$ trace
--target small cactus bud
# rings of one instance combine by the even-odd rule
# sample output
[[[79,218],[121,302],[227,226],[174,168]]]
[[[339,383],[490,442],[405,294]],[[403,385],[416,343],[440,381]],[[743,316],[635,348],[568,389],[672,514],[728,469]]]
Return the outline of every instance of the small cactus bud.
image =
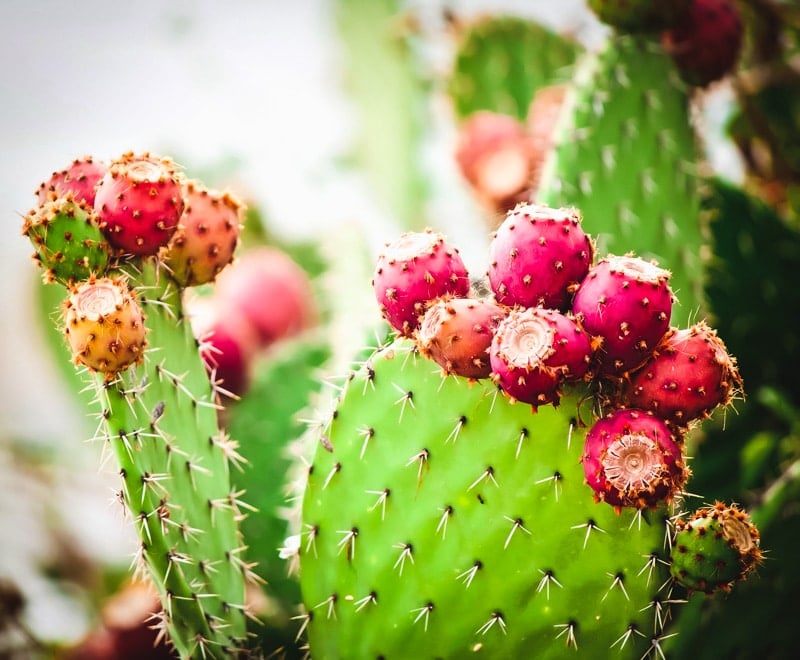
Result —
[[[671,573],[675,580],[692,591],[701,591],[709,594],[718,591],[729,591],[734,582],[745,578],[758,564],[763,557],[759,547],[759,533],[747,514],[735,505],[729,506],[718,501],[714,506],[702,507],[688,519],[677,519],[671,555]]]

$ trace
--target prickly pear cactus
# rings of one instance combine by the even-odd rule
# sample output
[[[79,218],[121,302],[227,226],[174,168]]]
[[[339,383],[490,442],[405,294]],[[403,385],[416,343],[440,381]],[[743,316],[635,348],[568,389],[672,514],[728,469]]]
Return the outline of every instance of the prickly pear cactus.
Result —
[[[217,382],[208,373],[182,306],[182,288],[163,264],[169,237],[177,228],[184,203],[180,190],[183,179],[170,160],[128,153],[110,164],[107,174],[87,189],[86,176],[55,175],[56,183],[40,186],[40,205],[26,216],[24,231],[36,249],[34,258],[53,287],[68,286],[61,327],[76,365],[96,394],[94,402],[98,423],[95,437],[116,460],[122,484],[118,495],[139,537],[134,565],[138,573],[152,581],[160,593],[162,606],[154,622],[182,658],[229,658],[242,646],[246,631],[245,582],[252,573],[238,525],[246,506],[230,481],[230,464],[242,461],[236,445],[218,425]],[[123,171],[136,178],[136,193],[91,194],[125,185]],[[175,216],[171,225],[164,220],[161,206]],[[112,197],[117,214],[110,220]],[[213,244],[215,231],[206,238]]]
[[[579,388],[556,407],[548,406],[533,414],[529,405],[511,403],[491,382],[441,376],[435,364],[418,355],[410,342],[399,341],[379,351],[348,378],[310,469],[303,511],[304,529],[300,540],[301,576],[310,644],[314,657],[464,657],[479,652],[489,657],[562,657],[571,648],[584,657],[599,657],[623,649],[637,658],[657,647],[669,606],[666,510],[622,510],[597,504],[585,483],[580,460],[592,405],[582,400]]]

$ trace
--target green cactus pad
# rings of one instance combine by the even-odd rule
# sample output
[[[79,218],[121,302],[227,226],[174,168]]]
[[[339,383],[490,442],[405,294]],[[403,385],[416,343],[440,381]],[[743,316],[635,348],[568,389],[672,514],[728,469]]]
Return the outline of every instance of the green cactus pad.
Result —
[[[535,22],[514,16],[489,16],[467,26],[459,38],[452,75],[447,85],[457,117],[464,118],[479,110],[489,110],[524,119],[535,92],[541,87],[568,80],[571,73],[571,67],[580,53],[580,45]]]
[[[54,199],[29,212],[23,224],[23,232],[31,241],[36,251],[34,257],[44,271],[44,278],[48,281],[57,281],[65,285],[87,279],[92,275],[102,275],[108,267],[110,252],[95,215],[89,207],[73,200],[71,196]]]
[[[666,511],[620,511],[595,501],[579,463],[591,405],[578,391],[565,396],[560,407],[542,406],[535,415],[527,405],[510,403],[490,381],[471,382],[459,377],[443,378],[437,365],[414,352],[410,343],[401,341],[377,353],[350,378],[322,438],[309,471],[299,543],[302,588],[311,653],[317,658],[493,657],[641,657],[658,644],[668,600],[665,557]]]
[[[164,273],[157,273],[151,264],[144,264],[144,272],[130,275],[146,317],[149,345],[142,365],[123,372],[112,383],[97,382],[97,400],[101,408],[99,436],[109,445],[118,461],[124,486],[120,494],[139,537],[139,569],[152,580],[162,596],[164,626],[181,657],[229,658],[245,635],[245,578],[250,569],[245,560],[243,543],[238,531],[238,519],[247,507],[230,485],[229,464],[239,458],[235,444],[218,428],[215,398],[189,325],[182,316],[179,292]]]
[[[598,253],[624,254],[631,251],[642,257],[657,260],[661,266],[672,271],[671,285],[680,303],[673,308],[673,324],[685,326],[703,304],[701,249],[705,240],[697,176],[698,149],[689,115],[689,99],[684,86],[679,82],[671,60],[656,43],[630,36],[619,36],[609,40],[600,52],[587,55],[577,69],[574,84],[567,96],[555,137],[556,144],[544,166],[536,201],[556,207],[575,206],[582,210],[584,228],[598,240]]]

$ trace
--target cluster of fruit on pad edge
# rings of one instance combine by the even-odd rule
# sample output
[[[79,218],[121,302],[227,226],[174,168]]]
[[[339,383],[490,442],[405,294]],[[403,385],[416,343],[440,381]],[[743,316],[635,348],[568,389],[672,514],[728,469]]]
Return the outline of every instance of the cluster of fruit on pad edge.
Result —
[[[608,255],[595,261],[594,243],[582,229],[580,213],[574,208],[555,209],[531,203],[521,203],[511,210],[493,235],[489,249],[488,283],[492,294],[487,297],[470,296],[470,278],[458,251],[435,231],[409,232],[387,246],[377,260],[372,286],[384,317],[401,336],[412,338],[421,353],[437,363],[445,375],[492,379],[510,400],[529,404],[535,412],[541,405],[558,405],[563,388],[577,382],[595,382],[594,392],[606,413],[587,434],[583,458],[586,480],[598,499],[617,507],[652,508],[680,493],[689,475],[684,454],[684,435],[691,425],[727,405],[743,390],[736,363],[715,331],[702,320],[686,330],[669,326],[674,297],[668,283],[670,272],[632,254],[622,256]]]
[[[116,456],[123,483],[119,495],[140,539],[135,562],[137,573],[149,578],[160,592],[162,610],[154,615],[156,624],[181,657],[228,657],[243,646],[246,630],[245,583],[255,575],[244,557],[245,545],[238,526],[247,505],[230,483],[230,465],[243,462],[236,445],[218,424],[220,387],[212,363],[203,357],[203,344],[195,338],[182,302],[184,289],[213,282],[232,260],[239,241],[243,204],[231,193],[212,190],[185,176],[172,159],[148,153],[126,153],[108,163],[85,156],[56,172],[36,190],[38,204],[24,217],[23,232],[31,241],[45,282],[66,286],[62,323],[65,338],[76,366],[85,373],[96,393],[98,424],[96,438]]]

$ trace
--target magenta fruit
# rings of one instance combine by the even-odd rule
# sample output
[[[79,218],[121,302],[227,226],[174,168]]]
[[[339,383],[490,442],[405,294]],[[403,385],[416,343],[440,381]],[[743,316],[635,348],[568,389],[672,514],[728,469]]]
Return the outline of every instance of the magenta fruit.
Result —
[[[461,376],[474,379],[487,378],[491,373],[489,350],[495,328],[506,314],[507,310],[487,300],[466,298],[453,298],[445,297],[431,304],[422,319],[416,337],[421,353],[441,366],[445,374]]]
[[[65,309],[65,335],[72,352],[75,363],[84,365],[92,371],[104,373],[106,380],[111,380],[121,371],[142,360],[145,345],[146,333],[143,315],[134,295],[122,278],[92,278],[72,288]]]
[[[98,183],[95,198],[95,210],[110,244],[124,253],[141,256],[156,254],[162,246],[166,245],[176,231],[184,206],[181,178],[174,161],[145,153],[141,155],[127,153],[111,163],[108,171]]]
[[[490,361],[495,381],[505,393],[515,400],[531,404],[534,408],[550,403],[559,404],[561,386],[567,382],[579,380],[587,374],[591,358],[590,338],[575,321],[558,311],[541,308],[515,308],[510,311],[497,327],[490,350]]]
[[[592,242],[582,229],[580,216],[576,209],[556,209],[533,204],[521,204],[508,213],[505,219],[495,233],[490,246],[490,266],[488,274],[491,287],[499,303],[510,306],[518,305],[526,307],[539,306],[562,310],[569,306],[572,295],[589,270],[594,252]]]
[[[98,183],[106,173],[108,168],[106,164],[88,155],[73,161],[67,168],[53,173],[49,179],[41,184],[37,190],[39,205],[70,193],[76,202],[83,202],[90,207],[94,205],[95,197],[95,190]]]
[[[429,229],[422,232],[407,232],[391,243],[387,244],[377,260],[372,282],[375,295],[383,316],[399,334],[410,337],[418,326],[420,317],[425,313],[427,304],[436,299],[449,294],[455,297],[465,297],[470,289],[468,273],[457,249],[448,245],[442,235]]]
[[[582,460],[586,481],[595,493],[595,498],[616,507],[654,508],[662,502],[669,501],[681,490],[688,477],[682,447],[682,439],[676,437],[664,421],[643,410],[631,409],[620,409],[597,421],[586,435]]]
[[[724,77],[734,69],[742,49],[744,34],[742,19],[734,0],[691,0],[688,10],[677,24],[665,32],[662,39],[666,49],[671,55],[684,81],[690,85],[705,86]]]
[[[575,294],[572,306],[573,312],[588,333],[599,338],[600,345],[596,353],[598,360],[598,370],[601,375],[620,376],[640,366],[649,356],[668,329],[673,301],[673,295],[668,283],[670,273],[653,263],[631,255],[621,256],[609,255],[592,267]]]
[[[183,188],[184,208],[178,227],[169,244],[165,262],[175,280],[184,287],[205,284],[213,281],[221,270],[231,262],[238,244],[243,204],[230,193],[209,190],[197,181],[187,181]]]
[[[702,321],[686,329],[671,329],[656,347],[653,357],[631,377],[628,399],[629,405],[651,411],[659,417],[679,425],[685,425],[692,421],[708,417],[715,408],[729,404],[736,392],[741,391],[742,383],[735,360],[728,353],[725,345],[714,330]]]
[[[291,337],[312,326],[316,320],[317,312],[313,287],[307,272],[286,253],[275,247],[260,246],[247,251],[236,261],[221,272],[217,279],[216,294],[222,304],[235,313],[244,315],[258,336],[259,346],[263,348],[277,341]]]
[[[483,110],[469,116],[460,127],[455,157],[461,173],[470,185],[478,201],[492,211],[505,212],[529,197],[535,156],[531,139],[522,123],[509,115]]]

